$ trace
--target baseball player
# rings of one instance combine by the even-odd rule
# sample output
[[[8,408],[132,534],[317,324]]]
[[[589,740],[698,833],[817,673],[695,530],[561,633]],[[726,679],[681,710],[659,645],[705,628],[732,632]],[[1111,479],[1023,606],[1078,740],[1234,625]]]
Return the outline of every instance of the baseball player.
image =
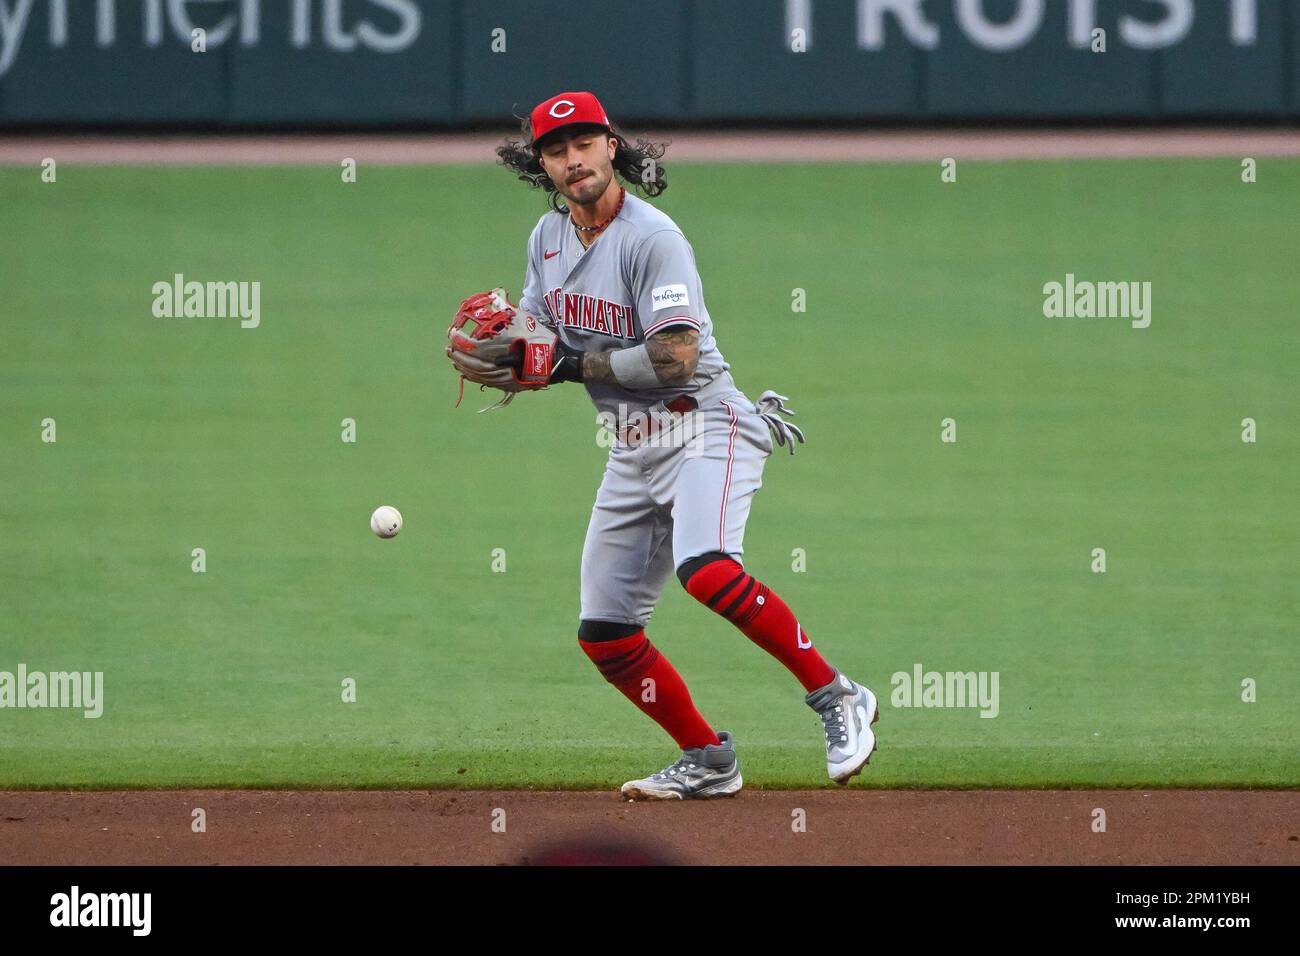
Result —
[[[875,747],[876,696],[826,663],[783,599],[745,570],[742,561],[745,523],[774,439],[793,453],[804,434],[783,419],[785,398],[769,390],[755,404],[736,387],[717,343],[691,246],[672,219],[626,189],[619,177],[653,197],[666,189],[660,146],[641,141],[634,147],[613,127],[594,94],[566,91],[539,103],[524,126],[525,139],[499,147],[500,162],[549,194],[552,209],[541,217],[528,240],[525,282],[517,310],[500,289],[465,300],[446,349],[464,379],[505,389],[507,403],[518,390],[579,381],[616,434],[591,515],[582,555],[579,645],[605,678],[671,736],[683,753],[664,770],[622,785],[625,799],[684,799],[735,795],[743,783],[731,733],[714,729],[698,711],[680,674],[646,636],[646,626],[670,572],[707,609],[726,618],[797,677],[823,725],[828,773],[839,784],[862,771]]]

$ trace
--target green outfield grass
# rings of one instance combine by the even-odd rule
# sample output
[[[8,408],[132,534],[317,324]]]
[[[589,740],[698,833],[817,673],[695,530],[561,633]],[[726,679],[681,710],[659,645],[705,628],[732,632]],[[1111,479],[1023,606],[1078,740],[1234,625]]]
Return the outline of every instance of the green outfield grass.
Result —
[[[0,787],[607,787],[672,759],[673,743],[604,682],[576,646],[579,552],[604,458],[586,393],[565,385],[478,416],[489,397],[470,390],[459,410],[441,338],[460,297],[501,282],[517,294],[541,197],[498,168],[362,168],[357,184],[342,185],[337,168],[87,169],[61,165],[56,184],[41,184],[38,169],[0,168],[0,669],[104,671],[104,716],[50,710],[0,710]],[[1299,309],[1300,162],[1262,159],[1258,184],[1241,184],[1237,161],[962,163],[957,184],[940,184],[938,165],[677,165],[661,204],[693,240],[721,348],[748,395],[772,387],[789,396],[810,441],[795,458],[773,455],[747,531],[746,566],[785,597],[826,656],[881,695],[880,751],[856,787],[1300,786],[1300,508]],[[687,679],[705,716],[735,734],[750,786],[826,786],[818,722],[785,670],[670,582],[649,632]],[[151,285],[179,272],[191,279],[261,281],[261,328],[241,331],[236,320],[153,318]],[[1153,282],[1152,327],[1137,331],[1124,319],[1045,319],[1041,287],[1065,278]],[[920,663],[926,670],[999,672],[1001,713],[889,707],[890,676]],[[400,507],[407,527],[393,542],[373,537],[367,517],[380,502]],[[939,442],[944,417],[957,420],[957,444]],[[342,418],[357,420],[357,444],[340,441]],[[1094,547],[1107,549],[1107,573],[1089,571]],[[1240,441],[1244,417],[1258,421],[1258,443]],[[340,702],[341,681],[356,679],[358,702]],[[44,418],[57,420],[57,444],[41,443]],[[507,573],[492,573],[492,549],[506,549]],[[1258,702],[1241,701],[1243,678],[1258,682]],[[190,571],[196,547],[206,548],[207,573]],[[807,312],[791,312],[794,288],[806,289]],[[792,571],[793,549],[806,550],[807,571]]]

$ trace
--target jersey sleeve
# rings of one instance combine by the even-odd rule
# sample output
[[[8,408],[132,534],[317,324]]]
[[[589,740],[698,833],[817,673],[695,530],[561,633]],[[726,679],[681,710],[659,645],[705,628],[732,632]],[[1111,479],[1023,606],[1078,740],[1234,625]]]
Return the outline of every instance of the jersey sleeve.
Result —
[[[676,230],[664,229],[644,238],[633,259],[632,288],[644,338],[673,327],[701,328],[702,291],[693,251],[684,236]]]
[[[520,309],[525,313],[533,316],[554,329],[554,320],[546,309],[538,261],[537,246],[541,227],[540,223],[530,236],[527,247],[527,263],[525,276],[519,303]]]

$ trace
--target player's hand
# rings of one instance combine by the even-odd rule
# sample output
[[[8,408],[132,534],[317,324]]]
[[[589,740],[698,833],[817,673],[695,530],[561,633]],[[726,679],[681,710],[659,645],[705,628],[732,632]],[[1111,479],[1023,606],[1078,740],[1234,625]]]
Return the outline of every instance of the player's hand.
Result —
[[[583,360],[585,352],[581,350],[573,349],[557,339],[555,356],[556,360],[549,380],[551,384],[570,381],[577,382],[583,382]]]
[[[557,340],[556,344],[555,363],[547,384],[554,384],[569,381],[582,382],[582,365],[584,352],[567,346]],[[522,371],[523,357],[522,348],[517,348],[494,360],[497,367]]]

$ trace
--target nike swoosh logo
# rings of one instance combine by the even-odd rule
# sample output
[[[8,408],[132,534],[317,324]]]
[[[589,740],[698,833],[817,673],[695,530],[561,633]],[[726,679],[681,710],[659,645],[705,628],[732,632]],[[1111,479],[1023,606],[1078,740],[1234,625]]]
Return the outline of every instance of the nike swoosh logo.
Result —
[[[812,647],[812,642],[809,640],[805,641],[805,635],[803,635],[800,625],[796,621],[796,639],[797,647],[801,649],[807,649]]]
[[[859,726],[864,730],[869,729],[869,716],[865,712],[865,708],[857,704],[854,708],[858,717],[860,724],[856,726],[853,726],[849,734],[850,740],[845,748],[856,751],[860,745],[860,738]]]
[[[544,251],[544,259],[548,260],[553,257],[559,254],[561,250],[557,250],[552,252],[548,252]]]

